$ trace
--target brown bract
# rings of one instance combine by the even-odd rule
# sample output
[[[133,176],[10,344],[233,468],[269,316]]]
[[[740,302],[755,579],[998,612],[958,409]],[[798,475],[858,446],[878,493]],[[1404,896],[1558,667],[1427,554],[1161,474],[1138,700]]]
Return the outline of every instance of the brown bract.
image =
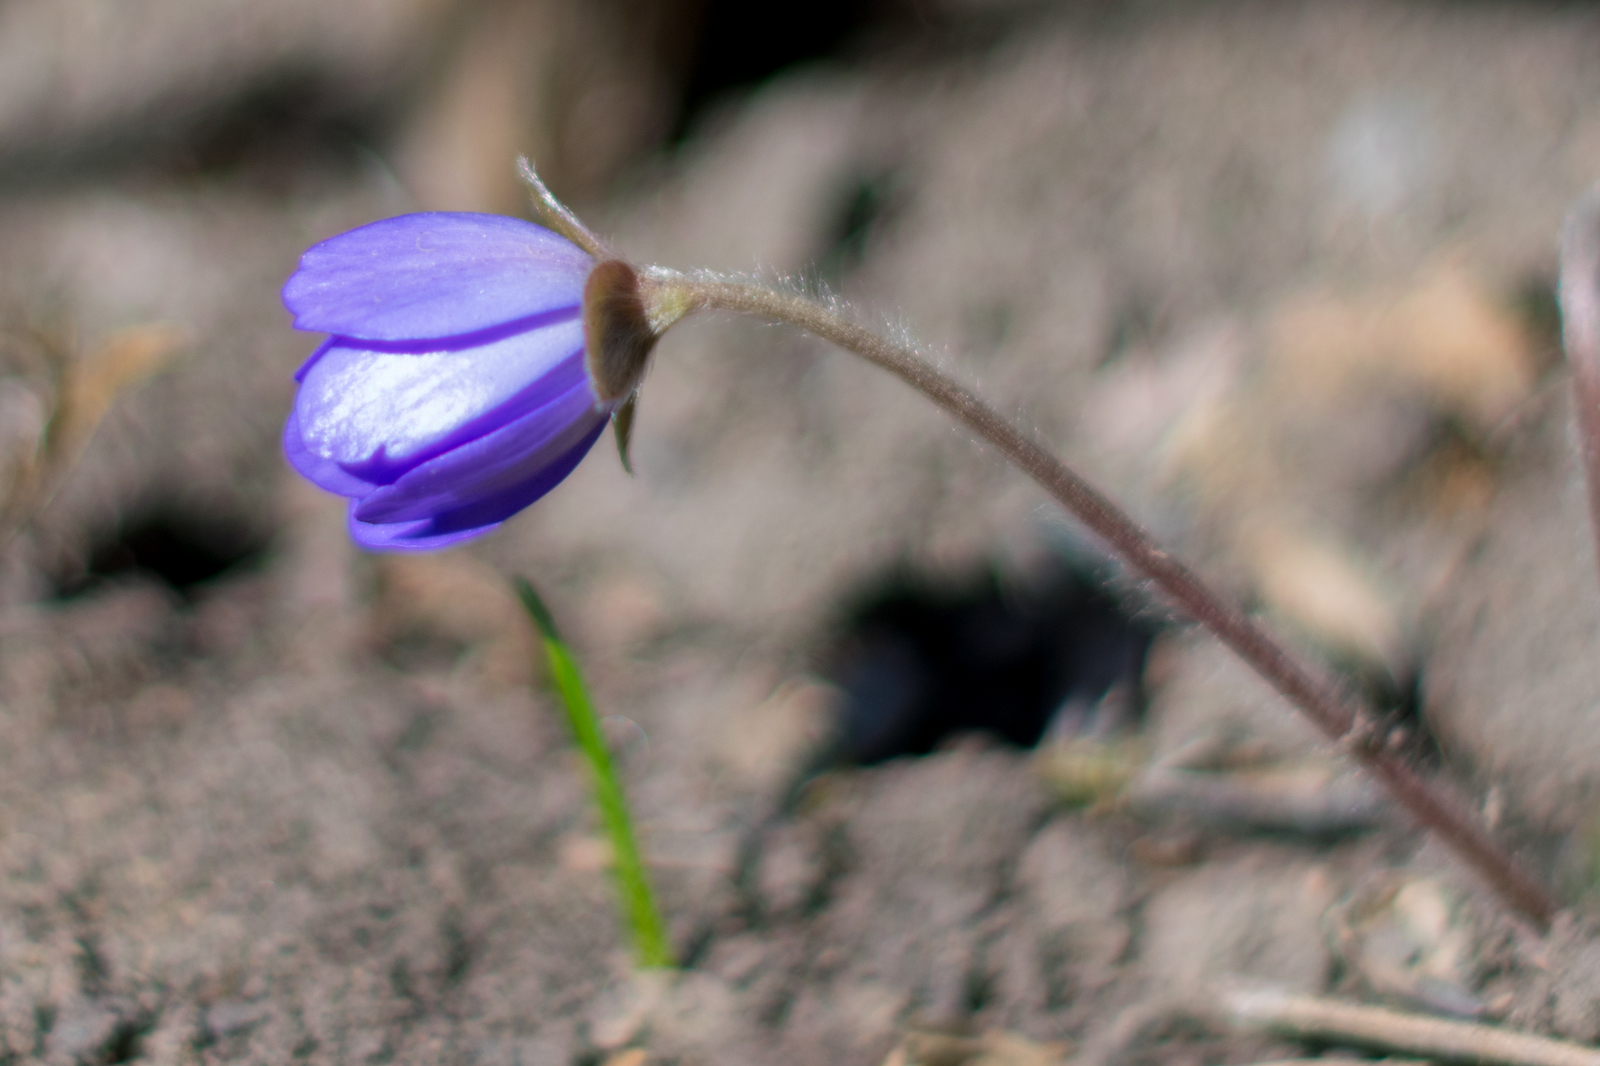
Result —
[[[601,262],[592,270],[585,284],[583,310],[587,368],[598,399],[604,404],[624,400],[638,387],[659,334],[651,325],[637,272],[625,262],[613,259]]]

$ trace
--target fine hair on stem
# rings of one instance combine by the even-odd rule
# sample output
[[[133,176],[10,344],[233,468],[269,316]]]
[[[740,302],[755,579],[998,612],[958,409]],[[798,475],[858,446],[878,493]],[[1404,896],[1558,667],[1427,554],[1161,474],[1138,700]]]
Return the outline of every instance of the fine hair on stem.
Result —
[[[684,274],[653,268],[643,274],[647,286],[656,286],[690,307],[739,313],[793,325],[883,368],[917,389],[1029,476],[1184,615],[1203,625],[1311,720],[1323,734],[1357,759],[1419,823],[1435,833],[1484,879],[1511,908],[1546,928],[1558,907],[1550,892],[1492,837],[1460,799],[1424,777],[1391,746],[1371,709],[1336,683],[1304,666],[1273,636],[1164,549],[1131,516],[1026,433],[995,412],[971,391],[934,367],[913,345],[884,337],[846,317],[836,301],[729,276],[706,273]]]

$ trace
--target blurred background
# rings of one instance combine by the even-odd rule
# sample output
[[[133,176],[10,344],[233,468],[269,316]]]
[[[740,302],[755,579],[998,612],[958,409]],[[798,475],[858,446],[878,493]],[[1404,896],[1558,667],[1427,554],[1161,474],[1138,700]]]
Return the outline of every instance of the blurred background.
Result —
[[[1415,883],[1452,916],[1443,981],[1480,1012],[1585,1040],[1600,1037],[1600,979],[1549,984],[1588,957],[1582,936],[1547,949],[1540,985],[1485,901],[1261,687],[1108,562],[1027,483],[895,381],[793,333],[729,319],[686,322],[664,340],[642,397],[629,478],[604,443],[565,485],[478,546],[433,557],[368,557],[346,542],[342,506],[291,475],[277,445],[297,367],[319,338],[293,333],[276,294],[307,245],[371,220],[419,209],[528,213],[512,160],[525,152],[558,195],[636,261],[793,277],[841,293],[1025,424],[1382,709],[1426,763],[1456,777],[1574,902],[1593,892],[1600,788],[1594,558],[1568,451],[1554,300],[1555,240],[1566,205],[1600,176],[1600,16],[1570,3],[839,0],[765,7],[724,0],[12,0],[0,5],[0,436],[7,479],[0,591],[0,1062],[880,1062],[910,1026],[1014,1032],[1044,1064],[1148,1000],[1239,971],[1307,991],[1374,987],[1352,942],[1323,933],[1337,903]],[[632,984],[606,892],[606,857],[504,576],[538,583],[593,674],[689,974],[668,990]],[[1137,1061],[1243,1062],[1294,1047],[1158,1025],[1123,1051]],[[1207,772],[1270,769],[1243,814],[1170,770],[1201,746]],[[767,818],[808,767],[933,752],[821,780],[800,810]],[[1052,755],[956,733],[1015,715],[1005,737],[1029,746],[1053,717]],[[846,737],[912,717],[888,748],[833,743]]]

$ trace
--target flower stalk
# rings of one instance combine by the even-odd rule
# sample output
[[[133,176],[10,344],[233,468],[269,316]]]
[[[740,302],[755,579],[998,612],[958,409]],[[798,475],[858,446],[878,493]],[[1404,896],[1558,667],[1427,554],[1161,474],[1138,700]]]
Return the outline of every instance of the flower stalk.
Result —
[[[652,284],[673,288],[696,307],[741,313],[795,326],[860,356],[907,382],[1000,452],[1035,481],[1134,570],[1151,581],[1181,611],[1208,629],[1304,714],[1324,734],[1360,761],[1419,823],[1437,834],[1512,907],[1544,929],[1558,907],[1551,894],[1496,842],[1461,802],[1418,774],[1388,743],[1369,709],[1325,677],[1313,674],[1241,609],[1208,587],[1195,573],[1163,549],[1132,517],[1025,433],[1016,428],[964,387],[936,370],[912,348],[891,342],[806,297],[732,279],[656,274]]]

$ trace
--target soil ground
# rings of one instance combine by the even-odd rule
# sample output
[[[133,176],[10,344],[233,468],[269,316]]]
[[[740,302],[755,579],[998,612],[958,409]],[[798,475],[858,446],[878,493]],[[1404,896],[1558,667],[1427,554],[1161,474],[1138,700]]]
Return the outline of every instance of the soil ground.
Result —
[[[928,1034],[973,1034],[940,1053],[982,1063],[1244,1063],[1342,1051],[1231,1029],[1204,1008],[1229,981],[1477,1017],[1589,1043],[1600,1039],[1600,948],[1588,910],[1600,878],[1600,748],[1593,739],[1600,592],[1551,321],[1555,239],[1566,206],[1600,175],[1600,17],[1562,5],[1380,3],[1115,5],[930,2],[927,33],[877,39],[722,98],[669,150],[652,99],[678,68],[652,22],[594,26],[557,3],[484,7],[546,36],[485,32],[461,4],[277,5],[248,33],[187,21],[182,0],[130,38],[95,3],[28,0],[0,13],[0,286],[11,375],[0,383],[0,430],[19,448],[40,428],[40,350],[86,356],[128,325],[175,322],[188,339],[162,374],[120,396],[79,463],[7,551],[0,632],[0,1062],[817,1063],[929,1062]],[[969,735],[927,756],[824,775],[790,814],[767,816],[824,737],[839,694],[819,675],[841,602],[886,572],[995,573],[1020,587],[1085,543],[1031,485],[899,384],[806,338],[744,321],[691,320],[666,337],[642,397],[630,478],[603,445],[558,490],[482,544],[435,557],[366,557],[344,538],[342,505],[294,479],[276,441],[310,337],[291,333],[275,293],[307,244],[416,206],[512,210],[493,167],[531,142],[598,228],[638,261],[809,278],[926,344],[937,361],[1029,426],[1316,660],[1389,703],[1421,763],[1456,789],[1558,890],[1567,908],[1548,935],[1517,921],[1227,654],[1183,624],[1167,625],[1147,668],[1148,707],[1136,735],[1071,739],[1026,753]],[[573,638],[616,746],[684,970],[671,978],[631,974],[583,781],[506,584],[509,573],[532,576]],[[306,127],[245,106],[287,55],[346,110]],[[171,555],[206,549],[242,563],[196,583],[105,561],[141,524]],[[1107,581],[1148,617],[1169,621],[1151,591],[1116,575]],[[382,138],[340,124],[403,97]],[[524,64],[562,91],[517,96]]]

